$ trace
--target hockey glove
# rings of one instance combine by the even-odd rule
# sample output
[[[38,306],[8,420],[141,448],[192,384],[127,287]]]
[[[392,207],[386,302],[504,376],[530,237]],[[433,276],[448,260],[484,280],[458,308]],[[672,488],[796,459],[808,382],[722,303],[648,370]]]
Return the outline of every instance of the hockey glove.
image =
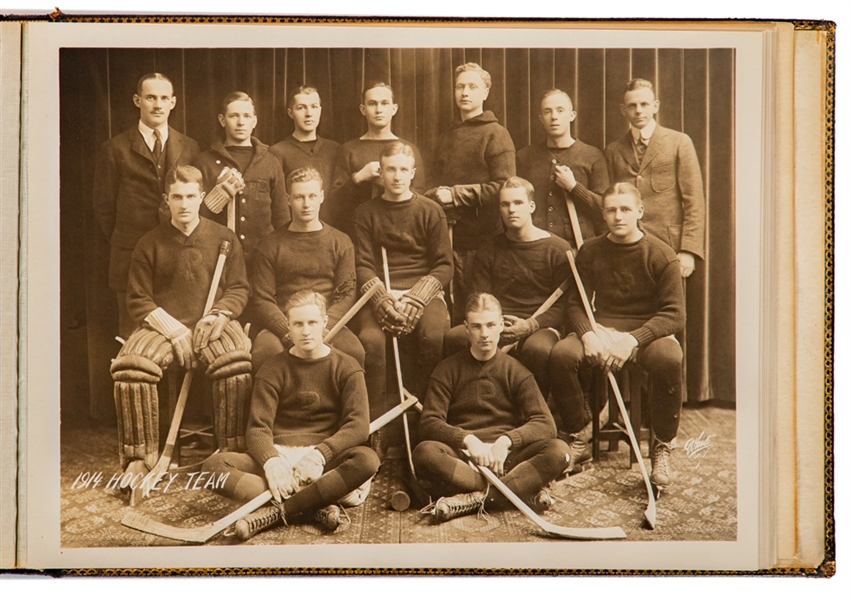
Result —
[[[404,314],[400,313],[396,308],[396,303],[393,297],[386,289],[382,282],[377,277],[367,281],[362,287],[360,292],[364,294],[369,291],[372,287],[379,286],[379,291],[372,296],[373,308],[376,318],[383,330],[397,337],[404,333],[404,326],[407,320]]]
[[[205,196],[204,201],[205,205],[215,214],[219,214],[223,209],[245,186],[242,176],[238,171],[229,167],[225,167],[220,174],[215,187]]]
[[[517,343],[539,330],[540,326],[535,318],[522,319],[509,315],[504,315],[503,319],[506,327],[502,333],[500,341],[506,344]]]
[[[204,348],[211,342],[219,339],[223,330],[229,321],[232,314],[230,311],[215,310],[214,309],[199,321],[196,325],[193,337],[193,348],[196,353],[200,352]]]
[[[197,357],[193,354],[192,343],[192,333],[189,328],[170,315],[163,308],[159,307],[147,315],[145,320],[152,328],[168,339],[172,344],[175,358],[178,364],[187,369],[194,368],[197,364]]]
[[[293,469],[294,476],[300,487],[308,485],[319,478],[323,474],[325,462],[323,455],[318,450],[314,449],[300,459]]]
[[[439,281],[433,277],[429,275],[423,277],[415,284],[413,288],[403,295],[402,299],[403,309],[402,311],[406,318],[404,329],[404,334],[411,333],[416,327],[423,314],[425,307],[442,291],[442,287]]]

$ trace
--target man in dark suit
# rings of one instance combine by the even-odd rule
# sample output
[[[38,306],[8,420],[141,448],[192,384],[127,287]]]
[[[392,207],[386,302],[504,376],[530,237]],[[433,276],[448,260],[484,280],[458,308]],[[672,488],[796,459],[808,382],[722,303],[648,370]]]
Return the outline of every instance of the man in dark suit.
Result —
[[[94,194],[94,210],[96,218],[110,245],[109,285],[117,294],[119,313],[119,334],[126,338],[135,328],[126,306],[126,291],[131,256],[138,240],[161,222],[171,218],[163,199],[164,183],[167,172],[176,165],[190,164],[199,151],[199,146],[195,141],[168,126],[168,117],[176,102],[171,81],[160,73],[149,73],[140,79],[132,101],[140,111],[140,120],[137,125],[105,142],[99,151],[95,173]]]
[[[688,277],[695,269],[695,257],[704,258],[705,240],[705,217],[706,205],[700,168],[694,146],[688,135],[659,126],[654,118],[660,105],[650,82],[643,79],[633,79],[626,86],[621,112],[629,120],[630,130],[621,138],[608,145],[604,151],[610,183],[627,182],[635,186],[640,192],[646,210],[641,224],[642,229],[670,245],[677,254],[682,277]]]

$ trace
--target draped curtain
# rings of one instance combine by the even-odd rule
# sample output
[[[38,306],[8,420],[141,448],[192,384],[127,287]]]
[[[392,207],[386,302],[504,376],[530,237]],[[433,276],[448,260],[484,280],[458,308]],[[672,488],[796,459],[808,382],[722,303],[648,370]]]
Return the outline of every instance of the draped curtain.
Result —
[[[117,351],[115,297],[107,285],[109,245],[95,222],[92,210],[92,188],[96,150],[104,141],[137,123],[140,114],[131,101],[137,80],[144,73],[160,71],[173,80],[177,102],[169,123],[198,141],[204,151],[222,132],[217,121],[221,100],[233,90],[245,91],[255,100],[258,120],[255,136],[271,145],[292,133],[292,123],[286,114],[286,90],[303,83],[318,87],[322,98],[321,136],[343,143],[364,134],[366,123],[358,108],[364,83],[383,81],[393,86],[399,109],[393,123],[394,133],[417,144],[428,164],[440,134],[458,118],[452,92],[454,67],[467,61],[478,62],[492,74],[493,86],[485,105],[508,128],[517,149],[545,139],[536,114],[541,94],[554,86],[570,94],[578,115],[573,127],[574,137],[600,148],[624,134],[628,126],[619,109],[626,81],[639,76],[654,83],[661,106],[657,120],[666,127],[686,132],[693,140],[701,166],[707,198],[707,254],[687,283],[687,387],[689,400],[719,399],[735,402],[735,381],[734,106],[735,54],[732,49],[408,48],[118,49],[64,49],[60,50],[60,197],[62,354],[86,352],[88,369],[62,369],[63,409],[73,408],[101,418],[114,412],[108,364]],[[66,332],[75,322],[86,323],[87,348],[73,347]]]

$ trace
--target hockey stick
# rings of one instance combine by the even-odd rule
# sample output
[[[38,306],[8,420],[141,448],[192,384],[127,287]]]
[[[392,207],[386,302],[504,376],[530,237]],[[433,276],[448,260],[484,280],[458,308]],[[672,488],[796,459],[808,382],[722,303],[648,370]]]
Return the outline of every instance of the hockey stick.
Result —
[[[240,519],[266,504],[272,497],[271,491],[266,490],[244,505],[213,523],[209,525],[193,528],[181,528],[157,521],[148,516],[138,512],[131,511],[126,514],[120,523],[126,526],[144,532],[172,539],[193,543],[204,543]],[[370,424],[370,435],[416,404],[418,399],[410,397],[403,402],[393,408]]]
[[[400,356],[398,340],[394,334],[391,338],[393,347],[398,385],[400,397],[400,402],[405,400],[405,392],[402,377]],[[404,431],[408,460],[411,471],[415,478],[416,475],[412,457],[412,452],[409,426],[406,412],[403,416],[403,421]],[[383,245],[381,248],[385,281],[385,288],[390,292],[390,280],[388,259],[386,249]]]
[[[187,400],[189,391],[194,375],[194,369],[188,369],[185,374],[177,402],[164,449],[158,461],[154,467],[145,477],[140,487],[143,491],[143,497],[148,497],[152,489],[169,469],[170,464]],[[230,242],[223,241],[221,246],[213,277],[202,317],[208,313],[212,308],[223,270],[225,262],[231,248]]]
[[[651,529],[655,529],[656,519],[656,510],[655,495],[645,466],[642,457],[639,445],[632,427],[618,383],[613,373],[609,371],[607,376],[620,410],[630,442],[634,452],[647,489],[648,501],[644,515]],[[597,332],[598,326],[593,314],[585,289],[578,272],[572,252],[568,251],[567,257],[580,294],[587,317],[593,330]]]
[[[571,225],[575,240],[577,249],[581,248],[584,242],[582,234],[579,225],[578,216],[574,202],[568,195],[567,191],[565,189],[565,200],[568,213],[571,221]]]
[[[495,487],[519,510],[528,518],[548,534],[555,537],[570,539],[593,540],[625,539],[626,535],[621,527],[599,528],[571,528],[553,524],[545,520],[536,513],[522,500],[500,479],[488,467],[475,465],[472,461],[468,461],[471,467],[479,471],[491,485]],[[465,449],[463,453],[469,457],[469,453]]]
[[[530,318],[536,318],[549,310],[564,293],[569,285],[570,281],[569,279],[565,279],[560,285],[533,314]],[[520,342],[514,342],[500,349],[506,353],[510,352]]]
[[[328,333],[323,340],[326,344],[346,326],[346,325],[373,296],[378,290],[378,289],[375,285],[364,294],[358,300],[340,319]]]

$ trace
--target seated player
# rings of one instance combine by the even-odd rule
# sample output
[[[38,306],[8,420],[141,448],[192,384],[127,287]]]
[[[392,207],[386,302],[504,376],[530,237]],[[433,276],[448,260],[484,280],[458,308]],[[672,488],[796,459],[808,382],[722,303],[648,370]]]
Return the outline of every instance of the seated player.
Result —
[[[572,137],[570,127],[576,116],[571,99],[564,91],[553,89],[546,92],[541,99],[539,118],[546,134],[546,140],[526,147],[517,152],[517,175],[530,181],[537,191],[540,209],[534,215],[535,225],[566,240],[576,249],[580,246],[574,232],[578,229],[583,239],[589,239],[605,232],[605,226],[601,213],[601,194],[608,186],[608,173],[605,159],[599,149]],[[567,204],[568,199],[576,209],[577,223],[572,223]]]
[[[320,173],[309,166],[293,171],[288,178],[289,200],[292,218],[288,226],[280,228],[262,240],[256,249],[251,272],[253,314],[257,324],[262,330],[255,339],[252,360],[254,374],[267,359],[281,352],[292,345],[287,320],[282,309],[297,290],[310,289],[322,295],[326,301],[329,327],[333,326],[355,304],[356,284],[354,250],[350,237],[319,220],[320,208],[324,200],[323,181]],[[331,341],[331,345],[354,357],[362,366],[364,362],[364,351],[356,336],[345,326]]]
[[[355,216],[355,247],[358,283],[363,294],[375,285],[380,289],[372,298],[373,310],[362,310],[358,316],[358,334],[366,353],[366,376],[372,420],[393,407],[386,394],[386,332],[402,338],[400,342],[405,385],[416,397],[422,397],[432,370],[441,359],[448,312],[442,295],[452,276],[452,262],[447,223],[442,210],[433,202],[413,192],[409,187],[416,172],[415,154],[411,146],[398,140],[386,146],[380,153],[380,172],[384,192],[359,206]],[[382,247],[387,251],[390,289],[385,287]],[[388,430],[387,441],[392,446],[392,437],[400,431],[395,428]]]
[[[678,257],[667,244],[640,229],[639,222],[644,212],[640,192],[630,183],[618,183],[607,189],[603,196],[603,212],[609,234],[586,242],[576,257],[577,268],[589,299],[594,298],[595,318],[599,325],[597,331],[593,331],[578,294],[571,294],[568,310],[568,325],[573,333],[556,345],[551,355],[551,363],[562,365],[564,377],[552,381],[552,394],[568,434],[578,434],[584,425],[583,409],[584,399],[576,371],[583,362],[617,372],[629,361],[634,361],[648,372],[651,382],[650,415],[656,438],[651,451],[652,469],[651,482],[660,489],[670,485],[673,475],[668,458],[675,445],[682,400],[682,351],[674,335],[684,328],[683,288]]]
[[[268,489],[273,495],[272,505],[262,508],[235,523],[235,535],[243,541],[263,530],[288,524],[300,515],[310,516],[329,531],[334,531],[346,517],[340,506],[357,506],[365,500],[379,464],[376,454],[366,445],[369,428],[367,400],[363,372],[354,359],[322,342],[322,333],[327,321],[323,295],[305,289],[292,295],[284,309],[294,345],[289,351],[280,353],[265,363],[256,376],[246,436],[248,452],[215,454],[204,462],[203,470],[229,474],[223,487],[215,491],[244,504]]]
[[[289,176],[296,170],[310,166],[319,172],[326,187],[330,186],[333,180],[336,164],[341,146],[337,142],[322,137],[317,134],[322,112],[321,99],[317,89],[311,86],[300,85],[290,91],[288,97],[287,114],[294,124],[293,133],[281,141],[271,146],[269,150],[281,163],[285,177],[289,180]]]
[[[531,370],[544,397],[549,395],[549,359],[552,348],[559,341],[566,314],[566,294],[544,313],[536,317],[532,315],[566,279],[573,280],[565,253],[571,249],[566,241],[535,226],[532,220],[536,207],[534,200],[534,189],[528,181],[518,177],[511,177],[504,182],[500,191],[499,207],[505,232],[487,240],[477,251],[466,275],[467,288],[473,293],[480,292],[493,294],[503,307],[505,328],[500,337],[501,344],[516,344],[515,354],[524,365]],[[447,356],[469,345],[464,325],[458,325],[450,331],[445,342]]]
[[[465,325],[471,349],[461,351],[442,361],[433,372],[425,399],[420,424],[421,442],[414,451],[414,464],[423,485],[441,497],[427,509],[439,522],[488,508],[505,507],[508,501],[495,490],[490,488],[482,475],[468,464],[468,460],[493,471],[507,486],[536,511],[543,512],[552,506],[553,501],[545,487],[563,472],[569,461],[567,444],[556,437],[555,424],[531,373],[518,361],[497,349],[504,320],[499,302],[490,294],[475,294],[468,299],[465,310]]]
[[[257,123],[254,101],[244,92],[233,92],[224,99],[218,119],[224,133],[224,141],[214,141],[210,150],[202,152],[193,163],[203,173],[206,195],[201,215],[233,229],[242,243],[247,263],[250,264],[254,248],[261,239],[289,221],[285,180],[279,161],[269,151],[269,147],[252,135]]]
[[[338,157],[333,188],[325,219],[331,224],[354,238],[354,218],[357,207],[383,192],[380,172],[379,157],[383,149],[392,142],[400,141],[411,147],[418,170],[411,183],[411,187],[418,192],[422,191],[425,180],[424,163],[416,146],[406,140],[398,138],[392,131],[392,119],[398,110],[392,87],[382,82],[373,82],[363,90],[363,102],[360,106],[360,111],[367,120],[368,130],[362,137],[343,144]]]
[[[128,310],[137,326],[111,365],[117,411],[121,464],[128,472],[144,474],[155,466],[158,455],[158,402],[157,385],[166,369],[174,362],[187,369],[195,368],[199,361],[209,365],[206,372],[213,384],[215,435],[220,450],[244,450],[244,432],[251,386],[250,341],[236,321],[248,301],[249,289],[241,246],[234,233],[222,226],[198,216],[203,197],[201,173],[191,165],[174,167],[166,176],[164,195],[172,217],[141,238],[132,255],[127,294]],[[212,309],[205,315],[204,310],[223,240],[231,243]]]

